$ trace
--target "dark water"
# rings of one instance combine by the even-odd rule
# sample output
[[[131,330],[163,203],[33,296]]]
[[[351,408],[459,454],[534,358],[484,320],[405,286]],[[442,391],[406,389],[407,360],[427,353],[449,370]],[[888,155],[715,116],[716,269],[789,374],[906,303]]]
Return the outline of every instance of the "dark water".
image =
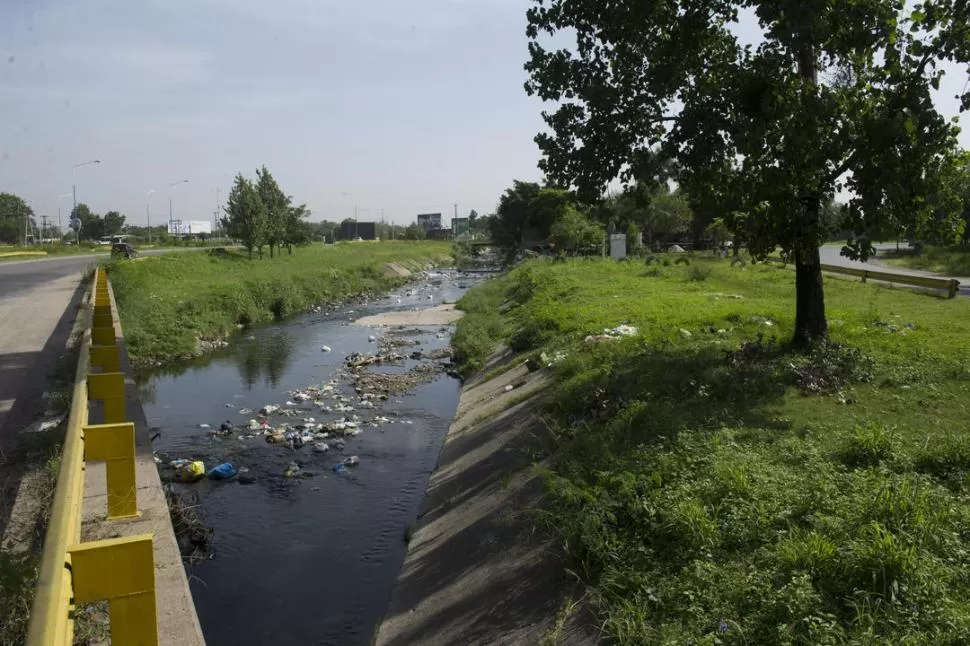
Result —
[[[376,352],[378,347],[367,338],[385,331],[351,325],[350,321],[364,314],[397,309],[412,309],[456,300],[472,280],[446,278],[439,286],[416,287],[413,296],[389,297],[363,307],[351,305],[330,314],[316,314],[249,333],[218,357],[175,376],[156,375],[142,386],[149,422],[163,432],[155,444],[156,451],[167,456],[204,459],[208,468],[227,460],[255,475],[256,483],[203,481],[186,487],[199,493],[205,522],[215,530],[214,558],[191,568],[190,584],[205,637],[210,646],[257,644],[369,644],[384,611],[405,552],[405,530],[415,517],[457,403],[459,384],[443,374],[406,395],[392,397],[376,410],[359,410],[354,413],[322,413],[309,402],[298,405],[320,422],[355,414],[366,420],[381,414],[393,421],[344,439],[346,449],[315,455],[308,446],[298,451],[266,443],[263,438],[215,437],[198,425],[206,422],[215,430],[224,419],[240,425],[256,415],[239,415],[237,408],[287,403],[291,390],[328,382],[342,370],[344,357],[352,352]],[[405,353],[447,346],[450,329],[416,328],[404,337],[420,340],[420,346],[400,350]],[[332,472],[332,465],[349,455],[359,455],[361,464],[344,475]],[[281,474],[293,460],[315,477],[288,480]],[[299,419],[275,418],[274,423],[299,423]],[[320,352],[324,344],[334,349],[329,353]]]

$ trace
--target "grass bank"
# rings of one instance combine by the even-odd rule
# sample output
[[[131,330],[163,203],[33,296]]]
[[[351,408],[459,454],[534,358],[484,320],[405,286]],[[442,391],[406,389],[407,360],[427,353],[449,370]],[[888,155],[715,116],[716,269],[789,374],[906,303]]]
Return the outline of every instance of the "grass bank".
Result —
[[[343,300],[356,294],[377,292],[401,283],[402,279],[383,275],[384,264],[394,261],[414,268],[447,261],[451,245],[446,242],[383,242],[330,245],[313,245],[273,259],[248,260],[244,252],[219,250],[151,257],[135,262],[121,260],[109,263],[108,270],[117,299],[128,350],[136,367],[167,364],[199,356],[211,342],[227,338],[241,326],[246,327],[284,318],[307,311],[312,305]]]
[[[880,262],[889,265],[933,272],[953,276],[970,276],[970,250],[960,247],[924,247],[918,255],[913,250],[891,251],[880,251],[878,258]]]
[[[526,356],[558,357],[545,413],[558,447],[547,481],[549,514],[610,635],[620,644],[828,644],[855,643],[970,644],[970,442],[967,411],[970,372],[970,303],[835,279],[826,280],[826,300],[833,342],[806,356],[792,354],[785,345],[793,327],[793,273],[773,266],[734,267],[712,258],[670,267],[600,261],[528,264],[469,293],[458,305],[469,313],[459,324],[454,344],[468,367],[479,366],[495,342],[505,342]],[[585,341],[623,323],[639,328],[635,336]]]

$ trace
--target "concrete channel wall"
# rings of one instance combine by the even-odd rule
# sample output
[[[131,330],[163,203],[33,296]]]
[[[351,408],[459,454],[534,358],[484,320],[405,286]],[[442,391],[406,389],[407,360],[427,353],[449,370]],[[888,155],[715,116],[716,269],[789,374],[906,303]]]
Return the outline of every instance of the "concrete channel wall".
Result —
[[[600,640],[595,625],[579,599],[583,590],[567,574],[557,540],[546,531],[540,519],[543,485],[534,461],[551,452],[549,435],[538,413],[549,375],[543,370],[530,372],[520,364],[491,379],[475,378],[466,383],[435,469],[385,616],[374,640],[377,646],[438,645],[558,644],[563,646],[594,644]],[[481,374],[495,373],[495,368],[517,361],[511,353],[499,348]]]

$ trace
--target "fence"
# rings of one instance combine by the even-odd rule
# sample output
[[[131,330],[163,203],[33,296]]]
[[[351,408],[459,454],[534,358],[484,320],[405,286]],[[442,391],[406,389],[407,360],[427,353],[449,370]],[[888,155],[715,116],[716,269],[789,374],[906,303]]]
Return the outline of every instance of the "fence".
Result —
[[[154,540],[152,534],[85,542],[80,537],[85,462],[102,461],[106,462],[107,494],[107,517],[109,521],[138,516],[135,475],[135,426],[127,418],[125,376],[122,370],[117,317],[105,271],[100,267],[96,270],[91,292],[83,310],[84,325],[65,440],[29,627],[27,646],[65,646],[73,643],[75,605],[107,600],[109,608],[111,644],[151,646],[158,645],[154,561]],[[91,423],[92,412],[101,414],[101,423]]]

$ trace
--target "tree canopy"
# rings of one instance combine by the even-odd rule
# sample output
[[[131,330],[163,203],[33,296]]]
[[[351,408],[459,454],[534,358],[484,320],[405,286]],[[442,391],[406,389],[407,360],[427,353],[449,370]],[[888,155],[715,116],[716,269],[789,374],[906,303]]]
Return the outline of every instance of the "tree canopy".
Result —
[[[294,205],[292,197],[285,194],[265,165],[256,170],[256,181],[249,180],[241,174],[237,174],[230,195],[230,201],[224,209],[226,216],[220,222],[230,237],[240,240],[247,249],[251,259],[253,250],[258,250],[261,259],[264,246],[268,245],[271,257],[285,245],[291,254],[293,245],[309,244],[316,236],[315,228],[306,220],[310,213],[305,204]]]
[[[818,247],[829,236],[823,206],[841,191],[851,194],[843,224],[860,236],[879,227],[917,228],[945,210],[935,206],[953,199],[943,178],[952,163],[958,129],[935,110],[931,94],[943,75],[939,61],[970,61],[970,5],[964,0],[949,0],[905,5],[897,0],[614,0],[538,0],[528,12],[529,50],[527,91],[558,106],[543,116],[551,131],[535,137],[544,155],[541,165],[547,176],[593,201],[616,177],[625,182],[657,173],[659,163],[673,159],[676,179],[699,210],[744,234],[751,253],[761,258],[778,247],[796,263],[796,343],[803,345],[827,334]],[[760,44],[742,45],[733,28],[742,9],[754,13],[763,32]],[[546,37],[552,34],[575,39],[572,47],[548,49]],[[864,240],[851,242],[846,253],[864,258],[871,252]],[[970,91],[960,97],[963,110],[970,107]]]
[[[29,217],[33,222],[34,216],[33,211],[26,201],[15,195],[7,193],[0,193],[0,242],[7,244],[22,244],[26,220]]]

